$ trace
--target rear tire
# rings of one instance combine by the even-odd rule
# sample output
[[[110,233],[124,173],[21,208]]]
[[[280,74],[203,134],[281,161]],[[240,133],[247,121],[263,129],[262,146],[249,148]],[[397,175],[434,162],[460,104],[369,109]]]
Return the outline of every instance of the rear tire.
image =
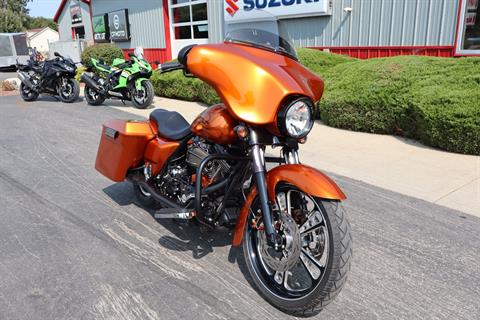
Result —
[[[312,284],[310,289],[292,290],[285,279],[293,276],[291,272],[297,271],[297,266],[282,274],[280,280],[281,284],[274,282],[277,274],[266,266],[258,246],[258,236],[253,234],[258,232],[249,220],[245,229],[243,248],[245,263],[255,286],[260,294],[271,304],[282,311],[292,315],[306,317],[316,315],[338,295],[346,281],[350,266],[352,254],[352,246],[351,229],[346,217],[345,211],[339,201],[330,201],[311,197],[317,204],[322,214],[327,235],[328,251],[326,255],[326,262],[323,270],[317,280],[313,280],[303,262],[299,258],[298,265],[303,264],[305,273]],[[255,200],[251,211],[256,212],[260,206],[255,206]],[[308,249],[308,245],[301,251]],[[318,235],[315,241],[319,242]]]
[[[79,83],[74,79],[72,78],[68,78],[64,80],[66,80],[66,84],[64,85],[61,83],[58,86],[58,95],[61,101],[65,103],[72,103],[76,101],[79,97],[80,89]],[[60,79],[60,81],[63,81],[63,79]]]
[[[106,99],[106,97],[97,92],[93,89],[87,86],[85,86],[85,90],[84,95],[86,100],[89,105],[96,106],[103,104]]]
[[[132,99],[131,97],[132,102],[136,108],[140,109],[144,109],[151,105],[153,101],[154,97],[154,89],[152,83],[147,80],[142,82],[142,91],[138,91],[134,88],[132,92],[131,93]],[[142,95],[142,97],[141,98],[137,95]]]
[[[27,102],[31,102],[37,100],[39,95],[39,93],[30,89],[22,82],[20,86],[20,93],[23,100]]]
[[[151,195],[138,184],[137,183],[133,183],[134,192],[137,200],[142,207],[149,209],[159,209],[161,208],[161,204],[156,201]]]

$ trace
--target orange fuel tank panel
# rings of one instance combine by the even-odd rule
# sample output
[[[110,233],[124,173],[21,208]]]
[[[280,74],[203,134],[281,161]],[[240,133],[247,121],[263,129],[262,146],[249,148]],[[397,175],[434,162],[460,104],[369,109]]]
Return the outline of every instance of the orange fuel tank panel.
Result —
[[[224,104],[218,104],[208,108],[199,115],[193,122],[191,126],[191,129],[194,134],[211,142],[223,145],[233,144],[237,138],[234,129],[237,123],[233,118]]]
[[[96,170],[113,181],[120,182],[124,180],[128,169],[138,166],[142,160],[147,143],[156,136],[149,123],[145,121],[125,120],[111,120],[104,123],[100,142],[97,154],[95,166]]]

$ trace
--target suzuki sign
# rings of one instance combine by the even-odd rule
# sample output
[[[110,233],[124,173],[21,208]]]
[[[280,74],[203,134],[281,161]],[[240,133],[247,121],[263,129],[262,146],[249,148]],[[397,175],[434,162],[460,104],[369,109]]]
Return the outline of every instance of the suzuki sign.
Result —
[[[261,11],[277,18],[292,18],[310,16],[327,15],[331,15],[331,0],[224,0],[225,14],[224,14],[226,22],[232,22],[242,20],[256,19],[256,12]]]

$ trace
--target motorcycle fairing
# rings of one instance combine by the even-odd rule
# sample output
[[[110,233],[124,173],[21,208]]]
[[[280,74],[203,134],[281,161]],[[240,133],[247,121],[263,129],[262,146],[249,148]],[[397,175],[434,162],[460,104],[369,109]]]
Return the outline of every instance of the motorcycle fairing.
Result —
[[[307,194],[324,199],[333,200],[342,200],[347,199],[345,195],[335,182],[317,169],[305,165],[297,164],[285,165],[276,167],[269,171],[266,178],[268,194],[270,201],[275,202],[275,190],[278,183],[281,182],[291,183]],[[257,195],[257,190],[255,186],[249,193],[238,217],[234,233],[232,245],[237,247],[241,244],[250,208]]]
[[[197,77],[211,85],[216,91],[231,113],[238,120],[257,125],[265,125],[275,123],[278,110],[285,98],[292,95],[307,96],[315,102],[321,98],[324,86],[323,81],[316,75],[311,72],[296,61],[286,56],[273,52],[239,44],[225,43],[223,44],[199,45],[191,48],[187,58],[188,71]]]

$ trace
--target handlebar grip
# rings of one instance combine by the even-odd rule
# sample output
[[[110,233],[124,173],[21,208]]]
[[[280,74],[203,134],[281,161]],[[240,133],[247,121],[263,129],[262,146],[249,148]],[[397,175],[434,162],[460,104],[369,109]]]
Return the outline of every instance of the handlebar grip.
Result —
[[[166,72],[170,72],[175,70],[179,70],[184,68],[183,65],[176,61],[171,61],[173,62],[167,62],[162,64],[158,66],[158,68],[162,73]]]

